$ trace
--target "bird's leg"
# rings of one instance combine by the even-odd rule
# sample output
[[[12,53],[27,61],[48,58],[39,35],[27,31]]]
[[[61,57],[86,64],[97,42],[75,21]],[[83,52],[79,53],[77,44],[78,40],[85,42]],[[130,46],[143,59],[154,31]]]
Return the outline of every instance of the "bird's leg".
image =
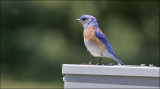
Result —
[[[94,56],[88,64],[92,64],[92,62],[95,58]]]
[[[102,58],[101,56],[97,64],[98,65],[102,65],[100,63]]]

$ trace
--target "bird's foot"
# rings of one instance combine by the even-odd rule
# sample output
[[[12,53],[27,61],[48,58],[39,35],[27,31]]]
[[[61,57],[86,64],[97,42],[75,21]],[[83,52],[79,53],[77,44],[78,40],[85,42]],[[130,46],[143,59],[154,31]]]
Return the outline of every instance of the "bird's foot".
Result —
[[[89,63],[87,64],[92,65],[92,61],[96,58],[94,56]]]
[[[92,65],[92,62],[89,62],[88,65]]]

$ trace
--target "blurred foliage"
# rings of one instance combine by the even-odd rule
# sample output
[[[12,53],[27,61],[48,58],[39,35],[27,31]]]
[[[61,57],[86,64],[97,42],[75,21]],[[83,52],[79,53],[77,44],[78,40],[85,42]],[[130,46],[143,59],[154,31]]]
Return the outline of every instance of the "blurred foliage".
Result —
[[[84,45],[83,40],[83,28],[81,24],[75,21],[75,19],[80,18],[81,15],[86,14],[92,15],[96,17],[101,28],[110,42],[116,54],[124,63],[130,65],[153,64],[160,67],[159,60],[159,1],[150,1],[145,1],[1,1],[1,67],[1,79],[2,87],[37,87],[63,87],[62,75],[61,71],[62,64],[75,64],[88,63],[92,57]],[[107,64],[111,62],[117,64],[114,60],[106,58],[102,61],[103,64]],[[95,64],[98,60],[98,57],[94,62]],[[42,85],[47,83],[51,85]],[[29,83],[27,86],[27,80]]]

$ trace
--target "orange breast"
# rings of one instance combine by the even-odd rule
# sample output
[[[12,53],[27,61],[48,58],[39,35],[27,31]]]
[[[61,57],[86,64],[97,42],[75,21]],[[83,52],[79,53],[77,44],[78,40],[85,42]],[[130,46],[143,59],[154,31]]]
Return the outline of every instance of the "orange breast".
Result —
[[[88,27],[84,32],[83,37],[84,35],[84,38],[89,40],[91,42],[95,41],[95,35],[94,30],[95,28],[93,27]],[[103,33],[99,28],[97,29],[97,28],[95,29],[100,30],[102,33],[103,35]],[[96,39],[98,40],[97,37]]]
[[[84,34],[84,38],[88,39],[89,41],[93,41],[95,36],[94,32],[94,28],[92,27],[88,27],[84,32],[83,36]]]
[[[93,43],[96,47],[98,47],[101,52],[102,53],[106,48],[104,44],[96,37],[95,36],[94,29],[96,28],[90,27],[88,27],[84,32],[83,37],[84,35],[84,39],[86,39]],[[96,30],[100,30],[102,32],[101,30],[99,29]],[[104,33],[102,33],[102,34],[103,34]]]

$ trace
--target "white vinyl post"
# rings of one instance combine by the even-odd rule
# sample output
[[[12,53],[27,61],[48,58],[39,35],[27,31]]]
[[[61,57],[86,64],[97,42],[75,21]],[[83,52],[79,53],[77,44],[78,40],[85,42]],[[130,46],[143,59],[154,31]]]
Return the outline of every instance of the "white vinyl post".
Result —
[[[63,64],[62,67],[62,74],[64,75],[63,79],[64,83],[64,88],[68,89],[69,88],[98,88],[96,89],[101,88],[140,88],[159,89],[160,68],[152,65],[146,66],[142,64],[140,65],[142,66],[127,65],[121,66],[123,65],[111,65],[113,66],[105,65],[92,65],[74,64]]]

